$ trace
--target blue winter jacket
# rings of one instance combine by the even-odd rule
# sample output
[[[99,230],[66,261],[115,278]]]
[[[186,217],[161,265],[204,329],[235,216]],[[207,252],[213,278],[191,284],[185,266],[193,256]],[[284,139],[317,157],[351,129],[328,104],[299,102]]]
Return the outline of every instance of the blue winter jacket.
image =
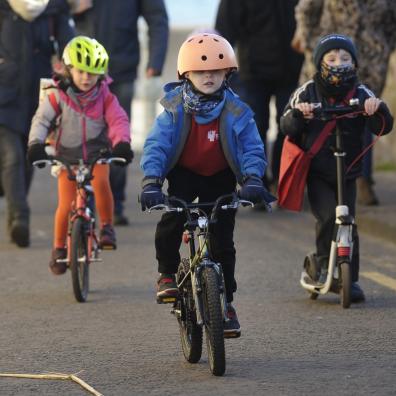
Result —
[[[252,175],[263,177],[267,163],[264,148],[254,119],[252,110],[235,95],[231,90],[226,88],[224,99],[214,110],[203,118],[195,116],[196,123],[206,124],[214,119],[220,117],[219,129],[220,141],[225,157],[240,184],[245,176]],[[170,83],[164,87],[165,95],[161,102],[165,110],[156,118],[152,129],[145,142],[141,162],[141,166],[146,179],[159,178],[163,181],[171,169],[177,164],[191,129],[191,115],[184,112],[181,91],[181,83]]]

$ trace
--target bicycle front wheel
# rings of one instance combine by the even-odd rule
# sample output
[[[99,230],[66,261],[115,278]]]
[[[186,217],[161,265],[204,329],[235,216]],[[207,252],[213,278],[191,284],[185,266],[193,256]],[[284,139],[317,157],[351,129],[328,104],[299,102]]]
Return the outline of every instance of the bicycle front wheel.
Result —
[[[190,363],[196,363],[200,360],[202,352],[202,344],[203,334],[202,327],[197,324],[196,310],[192,290],[191,279],[187,279],[179,292],[180,297],[176,305],[180,312],[177,317],[179,326],[181,342],[184,358]],[[177,277],[177,282],[179,283],[189,271],[189,260],[183,259],[179,266]]]
[[[89,263],[88,240],[88,236],[86,232],[86,222],[81,218],[77,218],[73,223],[71,232],[70,261],[74,296],[78,302],[84,302],[86,301],[89,289]]]
[[[213,375],[220,376],[224,374],[226,365],[225,358],[224,332],[223,323],[223,314],[221,304],[221,300],[217,274],[214,268],[208,266],[203,269],[202,274],[202,299],[204,315],[204,319],[206,340],[210,369]]]

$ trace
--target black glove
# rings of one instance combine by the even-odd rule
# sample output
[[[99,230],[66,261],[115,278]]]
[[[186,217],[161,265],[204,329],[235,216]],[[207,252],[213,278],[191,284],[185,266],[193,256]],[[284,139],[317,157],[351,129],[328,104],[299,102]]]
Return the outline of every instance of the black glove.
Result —
[[[124,158],[126,161],[126,163],[117,163],[117,165],[125,166],[129,164],[132,160],[134,156],[134,154],[128,142],[118,142],[114,147],[112,151],[112,156]]]
[[[45,150],[45,144],[41,143],[36,143],[28,147],[27,156],[28,161],[32,164],[33,162],[41,160],[45,160],[49,158]],[[45,164],[41,164],[37,167],[41,168],[45,167]]]
[[[238,193],[239,197],[242,199],[252,202],[256,204],[264,202],[268,204],[276,200],[276,197],[269,193],[264,186],[262,181],[260,177],[253,175],[251,175],[246,177],[242,186]]]
[[[162,188],[161,184],[147,184],[143,189],[140,198],[140,200],[142,211],[144,211],[156,205],[163,204],[165,201],[165,197],[163,193],[162,192]]]

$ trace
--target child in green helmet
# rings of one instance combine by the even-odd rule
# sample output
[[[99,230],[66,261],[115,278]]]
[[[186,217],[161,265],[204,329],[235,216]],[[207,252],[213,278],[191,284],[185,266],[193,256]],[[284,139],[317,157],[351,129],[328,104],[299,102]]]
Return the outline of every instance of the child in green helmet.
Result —
[[[96,40],[83,36],[78,36],[71,40],[64,49],[63,55],[64,71],[54,77],[54,86],[48,89],[48,93],[41,102],[33,119],[29,136],[28,159],[32,162],[48,158],[45,148],[46,139],[55,120],[59,118],[54,137],[55,155],[75,164],[81,158],[88,163],[99,155],[103,149],[112,149],[113,156],[125,158],[128,164],[132,159],[133,155],[130,145],[130,131],[128,117],[119,104],[117,98],[110,92],[108,85],[111,81],[106,75],[109,58],[104,47]],[[61,169],[58,175],[58,205],[55,216],[55,233],[50,268],[54,274],[62,274],[67,270],[66,263],[56,261],[67,257],[66,244],[68,216],[72,202],[75,196],[75,182],[68,179],[66,169]],[[113,199],[110,187],[108,164],[97,164],[94,169],[91,183],[95,194],[96,207],[100,218],[100,247],[116,248],[115,233],[113,227]]]

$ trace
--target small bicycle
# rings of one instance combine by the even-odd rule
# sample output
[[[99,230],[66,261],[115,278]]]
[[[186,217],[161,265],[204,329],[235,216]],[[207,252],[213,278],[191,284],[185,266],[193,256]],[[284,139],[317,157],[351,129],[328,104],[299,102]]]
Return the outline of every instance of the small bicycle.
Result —
[[[322,283],[318,282],[320,270],[315,253],[311,253],[307,255],[304,261],[304,268],[301,275],[300,283],[310,294],[310,299],[316,299],[321,294],[325,294],[332,291],[340,294],[340,302],[343,308],[349,308],[351,303],[351,269],[350,265],[353,252],[353,228],[356,227],[354,218],[350,213],[349,208],[345,203],[344,197],[345,185],[345,152],[343,146],[343,132],[336,121],[335,137],[336,135],[336,144],[334,150],[334,155],[336,159],[337,183],[337,205],[335,209],[335,215],[334,236],[331,245],[329,257],[326,282]],[[364,107],[360,105],[358,99],[351,99],[348,105],[342,105],[322,107],[319,102],[314,110],[314,116],[319,119],[329,121],[334,119],[338,121],[341,118],[364,114]],[[349,168],[359,160],[364,152],[355,159]]]
[[[184,212],[187,219],[183,236],[183,240],[189,247],[189,257],[181,260],[176,277],[179,293],[179,298],[173,298],[174,305],[171,312],[176,316],[179,326],[182,348],[185,359],[191,363],[196,363],[201,359],[203,339],[203,326],[205,331],[210,369],[213,375],[220,376],[224,374],[226,365],[224,338],[238,337],[240,334],[224,334],[224,322],[228,321],[226,313],[226,303],[224,279],[221,264],[214,262],[210,251],[209,236],[209,225],[216,222],[217,214],[219,210],[237,209],[240,205],[247,206],[254,206],[252,202],[239,199],[235,193],[220,196],[215,202],[207,203],[187,203],[181,199],[174,197],[168,197],[166,203],[152,207],[149,211],[156,209],[164,209],[169,212]],[[211,209],[210,216],[203,208]]]
[[[100,250],[96,230],[96,224],[94,212],[89,203],[93,201],[93,190],[89,182],[93,177],[92,173],[96,164],[104,164],[114,162],[125,163],[125,159],[116,157],[108,158],[103,158],[103,153],[87,164],[81,158],[77,165],[70,163],[64,159],[57,157],[51,157],[48,159],[36,161],[32,164],[36,166],[45,165],[54,165],[63,166],[67,171],[69,180],[76,181],[76,197],[70,210],[67,240],[67,259],[57,259],[58,262],[65,262],[71,271],[74,296],[78,302],[86,302],[89,290],[89,268],[91,263],[103,261],[99,257]]]

